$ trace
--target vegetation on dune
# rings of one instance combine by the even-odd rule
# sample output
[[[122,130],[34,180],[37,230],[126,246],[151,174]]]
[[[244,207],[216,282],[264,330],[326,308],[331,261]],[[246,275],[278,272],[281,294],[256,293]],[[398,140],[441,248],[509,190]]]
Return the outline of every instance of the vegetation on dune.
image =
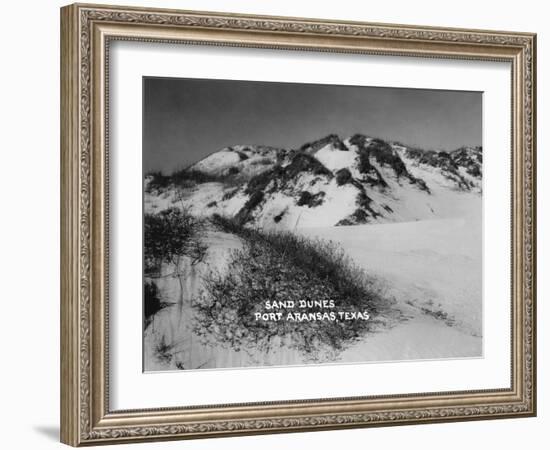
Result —
[[[185,313],[185,336],[190,333],[201,336],[205,343],[249,352],[269,359],[269,352],[279,346],[291,347],[304,354],[304,360],[326,361],[333,359],[355,342],[364,338],[378,324],[392,320],[397,313],[392,308],[392,300],[383,294],[380,284],[352,261],[337,243],[304,237],[297,233],[283,230],[301,222],[311,226],[314,209],[325,202],[337,203],[342,199],[346,199],[346,213],[336,210],[335,226],[364,224],[393,213],[392,207],[400,201],[401,189],[393,192],[395,186],[431,192],[426,183],[415,175],[423,173],[418,164],[431,165],[439,170],[426,169],[455,181],[460,189],[469,180],[464,171],[475,177],[481,177],[482,149],[460,148],[453,152],[424,151],[412,148],[396,148],[396,144],[356,133],[348,142],[332,135],[294,150],[276,152],[275,157],[270,149],[239,147],[229,149],[238,155],[193,166],[205,171],[188,168],[165,175],[161,172],[148,173],[145,179],[146,209],[157,212],[144,215],[144,326],[151,334],[177,307],[161,312],[165,308],[176,305]],[[171,359],[176,353],[173,339],[160,334],[153,348],[159,360],[179,366],[181,357]],[[328,144],[341,151],[351,151],[347,154],[333,153],[326,167],[315,153]],[[192,216],[186,206],[205,214],[223,212],[234,216],[229,218],[214,214],[208,219]],[[368,319],[346,319],[330,313],[368,314]],[[443,312],[422,309],[423,313],[442,320],[450,319]],[[276,312],[282,315],[265,319],[256,315]],[[255,224],[266,224],[264,229],[252,228]],[[265,304],[280,304],[274,310]],[[226,236],[213,230],[226,232],[234,236]],[[200,186],[212,182],[221,184]]]
[[[282,219],[286,213],[287,212],[287,208],[286,208],[278,214],[273,217],[273,219],[275,223],[279,223]]]
[[[379,164],[390,166],[394,171],[397,177],[404,176],[408,176],[409,174],[405,165],[399,156],[393,149],[391,145],[380,139],[372,139],[366,148],[370,155],[372,155]]]
[[[234,219],[243,224],[247,222],[251,219],[253,210],[264,200],[264,191],[258,190],[252,193],[248,199],[245,204],[239,211],[236,215]]]
[[[350,139],[350,143],[357,146],[359,153],[359,172],[366,174],[376,173],[378,172],[371,162],[371,158],[381,165],[385,165],[392,168],[397,177],[408,176],[408,172],[404,163],[394,150],[390,144],[381,139],[375,138],[369,138],[360,134],[356,134]]]
[[[163,301],[161,293],[154,279],[162,277],[162,265],[169,265],[172,271],[171,275],[177,278],[182,284],[182,259],[187,258],[193,265],[203,260],[206,254],[207,246],[202,243],[201,236],[204,223],[191,215],[187,211],[177,208],[170,208],[157,213],[144,215],[144,271],[145,278],[143,295],[144,311],[144,329],[150,324],[157,313],[166,307],[174,304],[173,298],[170,302]],[[180,297],[180,302],[184,301]]]
[[[228,186],[237,185],[241,185],[251,176],[241,172],[244,166],[240,165],[233,165],[217,172],[207,171],[192,166],[177,170],[168,175],[166,175],[159,171],[154,171],[150,172],[145,175],[146,182],[145,189],[147,193],[162,192],[171,187],[180,188],[191,188],[200,184],[214,182],[222,183]],[[264,146],[258,146],[254,149],[245,147],[241,150],[234,149],[230,147],[224,151],[231,151],[239,156],[239,162],[247,161],[251,157],[244,151],[256,151],[267,156],[258,158],[246,163],[250,166],[265,166],[265,168],[260,167],[259,170],[270,171],[268,166],[273,165],[280,168],[279,164],[289,153],[287,150]],[[268,153],[275,153],[274,157]]]
[[[170,186],[170,177],[163,174],[157,171],[158,172],[152,172],[147,174],[145,177],[149,179],[146,185],[146,192],[150,192],[149,193],[157,191],[161,191]]]
[[[336,149],[342,151],[347,151],[349,150],[339,136],[335,134],[330,134],[316,141],[310,142],[304,144],[300,147],[300,151],[306,151],[314,153],[329,144],[330,144]]]
[[[161,192],[171,187],[184,188],[190,188],[200,184],[212,182],[220,182],[225,184],[229,184],[235,180],[239,173],[238,167],[231,167],[226,173],[218,174],[207,173],[203,171],[189,168],[175,171],[170,175],[165,175],[160,172],[153,172],[146,174],[147,183],[145,187],[146,193]]]
[[[231,178],[231,175],[235,175],[235,173],[227,174],[213,174],[193,169],[185,169],[174,172],[171,176],[171,182],[174,186],[181,187],[191,187],[197,184],[212,182],[224,182]]]
[[[441,168],[452,173],[458,174],[458,167],[457,165],[449,153],[444,151],[424,150],[414,148],[410,148],[405,152],[408,156],[416,160],[421,164],[425,164]]]
[[[294,179],[299,173],[308,172],[317,175],[323,175],[329,178],[333,177],[333,172],[326,167],[315,157],[306,153],[297,153],[293,158],[290,164],[284,168],[284,177],[287,179]]]
[[[464,189],[469,189],[472,185],[460,174],[460,166],[465,167],[467,172],[471,175],[477,177],[481,177],[480,163],[477,160],[477,154],[474,158],[470,157],[466,149],[460,149],[450,153],[445,151],[424,150],[412,148],[408,148],[406,152],[407,156],[418,161],[418,163],[427,165],[441,169],[441,173],[448,178],[456,182],[459,188]],[[424,190],[430,191],[427,187],[424,182]]]
[[[399,155],[388,142],[378,138],[369,138],[360,134],[356,134],[350,139],[350,143],[357,146],[359,154],[358,157],[358,168],[359,172],[366,175],[365,181],[372,185],[378,184],[383,187],[389,186],[378,170],[371,162],[376,161],[379,165],[390,167],[393,171],[398,179],[403,178],[408,179],[410,183],[415,185],[420,189],[430,193],[430,190],[425,181],[412,175]],[[423,152],[420,150],[412,150],[412,152]],[[412,155],[417,153],[409,153]]]
[[[337,222],[335,226],[348,226],[360,224],[368,223],[371,216],[363,209],[357,208],[353,213]]]
[[[172,207],[154,214],[145,214],[144,221],[144,249],[145,271],[146,275],[153,276],[159,273],[162,263],[177,265],[181,257],[189,257],[193,263],[204,259],[207,247],[201,242],[200,235],[203,225],[201,220],[193,216],[186,211],[179,208]]]
[[[309,173],[319,176],[324,176],[330,179],[335,175],[312,155],[297,152],[293,155],[290,163],[285,166],[277,165],[251,178],[247,183],[244,193],[250,196],[248,200],[241,210],[237,213],[236,218],[241,224],[245,224],[251,220],[254,209],[259,206],[269,193],[283,190],[287,187],[302,173]],[[323,201],[324,193],[312,194],[304,190],[297,200],[297,205],[319,206]]]
[[[318,160],[315,157],[305,153],[297,153],[293,155],[290,163],[286,166],[276,165],[272,168],[253,177],[248,182],[244,193],[251,194],[255,192],[264,190],[269,186],[273,191],[284,187],[289,181],[293,180],[301,173],[311,173],[315,175],[323,175],[329,178],[333,177],[332,171],[327,168]]]
[[[336,173],[336,182],[338,186],[341,186],[346,184],[352,181],[352,176],[350,170],[347,168],[341,168],[343,169],[339,169]]]
[[[324,314],[337,311],[346,312],[368,312],[371,317],[379,312],[385,305],[378,285],[348,258],[341,248],[332,242],[310,239],[288,232],[278,232],[245,228],[238,221],[214,215],[211,221],[223,231],[238,235],[243,241],[243,249],[233,252],[227,270],[222,273],[210,272],[204,280],[204,292],[194,303],[196,314],[196,332],[215,342],[221,342],[236,349],[259,348],[267,352],[276,339],[299,350],[312,359],[326,357],[326,352],[339,353],[350,343],[364,335],[372,326],[372,320],[317,320],[308,322],[307,327],[299,321],[285,320],[257,320],[254,313],[265,312],[265,302],[292,301],[297,305],[301,302],[323,301],[334,306],[330,308],[310,307],[300,312]],[[300,309],[283,309],[283,315],[300,311]]]
[[[472,148],[462,147],[450,153],[456,164],[464,167],[469,175],[476,177],[481,177],[482,175],[481,167],[483,162],[483,158],[482,147],[478,146]]]
[[[236,187],[226,191],[225,192],[222,197],[222,201],[224,201],[228,200],[232,198],[238,193],[239,189],[240,188]]]
[[[317,193],[313,194],[308,191],[302,191],[296,203],[298,206],[302,206],[315,207],[320,205],[324,202],[325,192],[321,191]]]
[[[358,150],[357,168],[360,173],[364,175],[363,182],[369,183],[371,185],[377,185],[383,187],[388,187],[387,183],[378,170],[371,162],[371,154],[368,148],[368,138],[361,134],[357,134],[350,138],[350,144],[356,146]]]

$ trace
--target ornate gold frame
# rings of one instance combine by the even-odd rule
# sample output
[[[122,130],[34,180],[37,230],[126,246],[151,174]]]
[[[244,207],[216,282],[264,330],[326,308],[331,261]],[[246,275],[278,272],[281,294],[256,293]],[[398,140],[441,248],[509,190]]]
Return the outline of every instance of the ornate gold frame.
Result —
[[[75,4],[61,9],[61,381],[61,441],[73,446],[167,439],[207,437],[465,420],[531,416],[536,414],[535,267],[536,256],[535,165],[535,69],[536,35],[528,33],[456,29],[320,20]],[[106,195],[108,152],[107,69],[109,42],[115,39],[292,49],[441,58],[508,61],[512,67],[512,325],[512,383],[509,389],[333,399],[133,411],[110,411],[108,397],[108,345],[107,254],[108,199]]]

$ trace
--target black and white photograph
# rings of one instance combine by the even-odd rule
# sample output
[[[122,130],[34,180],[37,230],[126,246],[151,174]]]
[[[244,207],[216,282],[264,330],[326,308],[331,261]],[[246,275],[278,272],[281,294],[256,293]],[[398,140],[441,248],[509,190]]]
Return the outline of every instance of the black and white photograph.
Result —
[[[143,77],[143,368],[145,372],[165,371],[469,358],[483,357],[483,292],[482,288],[483,210],[482,92],[231,80]]]

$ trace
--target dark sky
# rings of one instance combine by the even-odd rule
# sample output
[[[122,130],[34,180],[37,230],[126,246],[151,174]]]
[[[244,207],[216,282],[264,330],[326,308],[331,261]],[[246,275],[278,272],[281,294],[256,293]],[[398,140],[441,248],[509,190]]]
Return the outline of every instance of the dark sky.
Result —
[[[185,167],[224,147],[239,144],[258,144],[289,148],[296,148],[307,142],[335,133],[345,138],[357,133],[389,139],[424,148],[452,150],[463,145],[482,145],[482,93],[478,92],[391,88],[220,80],[161,78],[144,77],[143,151],[144,172],[160,170],[166,173]]]

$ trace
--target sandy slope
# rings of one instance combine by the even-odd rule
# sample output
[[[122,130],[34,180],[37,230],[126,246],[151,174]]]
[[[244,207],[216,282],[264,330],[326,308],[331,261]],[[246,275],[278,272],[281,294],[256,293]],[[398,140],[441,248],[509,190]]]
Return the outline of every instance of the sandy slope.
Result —
[[[259,146],[232,146],[213,154],[191,167],[209,174],[227,177],[231,170],[239,175],[181,188],[171,187],[145,193],[144,209],[149,214],[171,207],[183,208],[193,215],[203,217],[219,214],[229,217],[240,216],[247,226],[300,233],[305,236],[338,242],[352,259],[369,274],[380,280],[386,288],[385,294],[397,311],[386,314],[391,326],[380,327],[340,355],[340,360],[350,362],[482,356],[482,210],[482,149],[463,149],[453,153],[455,163],[449,162],[451,157],[432,152],[425,153],[396,144],[377,143],[371,138],[342,140],[332,135],[301,150],[295,158],[290,151]],[[158,283],[164,299],[174,300],[174,305],[158,313],[145,333],[145,357],[147,370],[162,369],[264,365],[303,364],[304,357],[283,346],[269,354],[258,354],[257,349],[250,349],[249,354],[201,345],[191,331],[193,319],[189,301],[201,292],[201,278],[208,269],[217,268],[223,271],[231,250],[241,245],[240,238],[210,229],[203,240],[209,247],[207,260],[195,266],[184,265],[182,276],[161,278]],[[159,348],[173,356],[158,359]],[[339,178],[338,171],[346,168],[348,175]],[[335,226],[342,223],[362,225]],[[277,165],[279,170],[267,171]],[[251,178],[265,171],[263,176]]]
[[[339,358],[340,361],[348,362],[355,361],[401,361],[425,359],[476,357],[481,356],[481,339],[464,333],[457,329],[446,325],[439,320],[429,316],[417,314],[407,321],[399,324],[389,330],[383,329],[376,333],[368,336],[342,353]]]
[[[180,277],[167,275],[174,273],[174,266],[165,264],[162,271],[163,277],[154,279],[161,293],[163,300],[170,300],[173,304],[159,311],[153,318],[152,323],[144,330],[144,367],[146,371],[178,369],[178,365],[183,368],[200,367],[210,356],[210,351],[201,346],[198,337],[192,332],[193,318],[193,312],[191,306],[191,300],[199,295],[201,288],[201,278],[207,271],[212,270],[224,271],[231,251],[241,247],[241,241],[236,236],[218,231],[210,230],[203,237],[204,241],[209,247],[205,261],[192,265],[188,258],[183,258],[180,264]],[[159,358],[158,351],[161,347],[166,347],[166,353],[172,356],[171,358]]]
[[[472,219],[447,219],[393,224],[321,228],[303,228],[296,231],[308,236],[332,240],[339,243],[353,259],[369,273],[382,279],[387,287],[387,293],[396,299],[396,305],[408,319],[388,330],[382,330],[374,336],[369,336],[342,355],[342,359],[386,360],[468,356],[482,356],[482,318],[481,225]]]
[[[275,340],[271,350],[267,353],[258,352],[256,347],[237,351],[222,345],[206,345],[200,337],[193,332],[194,319],[190,301],[200,295],[201,287],[201,277],[209,270],[215,270],[223,273],[226,269],[231,252],[242,247],[241,239],[233,235],[211,229],[204,235],[204,241],[209,247],[206,259],[202,262],[192,266],[188,260],[183,260],[180,267],[182,277],[166,276],[155,279],[164,299],[170,299],[174,303],[158,312],[153,318],[151,324],[145,329],[143,342],[144,350],[144,371],[153,371],[263,366],[275,365],[279,366],[305,364],[304,356],[298,351],[287,346],[279,340]],[[165,266],[162,274],[170,274],[174,272],[174,266]]]
[[[482,356],[481,249],[481,228],[470,220],[460,219],[438,220],[393,224],[296,229],[303,235],[338,241],[349,255],[369,273],[381,279],[387,289],[386,294],[396,300],[395,306],[401,313],[401,319],[366,336],[343,352],[336,361],[350,362],[427,359],[438,358],[475,357]],[[195,266],[185,265],[181,286],[177,278],[169,277],[158,280],[159,287],[167,298],[180,299],[176,304],[158,313],[144,334],[145,370],[174,370],[180,368],[205,368],[303,364],[307,362],[299,352],[276,345],[269,354],[260,354],[254,350],[237,352],[226,348],[203,345],[191,330],[192,312],[189,301],[200,292],[200,279],[204,271],[214,267],[223,272],[230,251],[241,246],[240,240],[232,235],[211,230],[204,236],[209,248],[207,260]],[[161,345],[168,345],[172,360],[163,360],[154,353]]]

